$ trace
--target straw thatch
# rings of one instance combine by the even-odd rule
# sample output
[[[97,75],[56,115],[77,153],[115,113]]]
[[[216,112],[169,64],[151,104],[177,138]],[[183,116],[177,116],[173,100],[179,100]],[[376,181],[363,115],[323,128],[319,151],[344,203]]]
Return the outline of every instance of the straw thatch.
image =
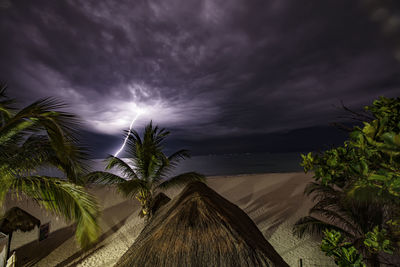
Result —
[[[0,221],[0,231],[8,235],[8,242],[6,256],[7,260],[9,258],[12,238],[13,232],[17,230],[20,230],[24,232],[31,231],[37,226],[39,227],[41,223],[39,219],[36,218],[27,212],[18,207],[13,207],[6,212],[3,216]]]
[[[171,199],[166,195],[163,193],[161,192],[155,196],[152,202],[151,209],[151,214],[153,214],[154,215],[157,211],[158,210],[163,206],[167,204]]]
[[[41,223],[39,219],[36,218],[27,212],[18,207],[13,207],[7,211],[1,219],[0,222],[0,231],[4,233],[9,234],[13,232],[13,231],[20,230],[24,232],[30,231],[34,229],[36,225],[37,226],[39,227]]]
[[[200,266],[270,266],[289,267],[281,257],[267,241],[252,220],[237,206],[228,201],[204,184],[199,182],[188,184],[179,195],[159,210],[149,222],[132,245],[115,266],[121,267],[128,266]]]

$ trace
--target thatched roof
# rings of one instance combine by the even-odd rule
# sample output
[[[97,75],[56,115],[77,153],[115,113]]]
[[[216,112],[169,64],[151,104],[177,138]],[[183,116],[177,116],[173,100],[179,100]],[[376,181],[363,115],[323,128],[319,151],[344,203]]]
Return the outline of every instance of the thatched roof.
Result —
[[[179,195],[159,210],[146,226],[133,244],[121,258],[115,266],[121,267],[126,266],[138,266],[142,267],[151,266],[242,266],[275,266],[284,267],[288,266],[281,257],[267,241],[252,220],[241,209],[224,198],[201,182],[188,184]]]
[[[166,195],[164,193],[160,192],[154,198],[151,207],[151,213],[154,214],[155,214],[157,210],[158,210],[163,206],[168,203],[171,199]]]
[[[33,230],[35,226],[39,227],[41,223],[39,219],[36,218],[27,212],[18,207],[14,207],[10,209],[3,215],[0,221],[0,231],[4,233],[9,234],[14,231],[19,230],[23,231],[24,232]]]

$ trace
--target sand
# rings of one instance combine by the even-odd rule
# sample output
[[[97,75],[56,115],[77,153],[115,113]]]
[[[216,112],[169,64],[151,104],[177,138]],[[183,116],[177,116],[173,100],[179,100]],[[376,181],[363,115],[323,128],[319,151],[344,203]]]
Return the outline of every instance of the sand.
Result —
[[[252,218],[266,238],[290,266],[298,266],[301,258],[304,266],[337,266],[319,250],[319,241],[309,237],[298,239],[292,235],[292,226],[297,219],[306,215],[312,204],[310,200],[303,195],[304,186],[312,180],[312,175],[301,173],[273,173],[265,174],[209,177],[208,185],[223,196],[240,207]],[[41,266],[45,267],[54,266],[105,266],[112,266],[134,241],[139,234],[144,225],[143,219],[138,218],[139,204],[133,200],[124,201],[112,189],[95,189],[94,193],[101,196],[101,202],[105,207],[100,223],[104,233],[98,243],[92,248],[85,252],[80,252],[73,236],[73,229],[66,227],[59,230],[65,233],[57,235],[57,231],[50,235],[48,245],[34,242],[19,249],[17,254],[25,256],[25,266]],[[182,189],[175,189],[164,192],[172,199]],[[41,245],[41,256],[36,252]]]

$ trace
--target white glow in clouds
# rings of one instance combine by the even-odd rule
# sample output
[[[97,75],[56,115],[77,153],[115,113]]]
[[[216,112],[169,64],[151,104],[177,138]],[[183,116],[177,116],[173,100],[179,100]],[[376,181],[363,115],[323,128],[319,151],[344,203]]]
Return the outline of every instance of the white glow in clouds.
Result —
[[[132,129],[134,123],[143,112],[142,110],[138,110],[136,115],[132,120],[130,125],[129,128],[128,132],[121,147],[120,148],[114,155],[114,157],[117,157],[120,152],[122,152],[126,144]]]

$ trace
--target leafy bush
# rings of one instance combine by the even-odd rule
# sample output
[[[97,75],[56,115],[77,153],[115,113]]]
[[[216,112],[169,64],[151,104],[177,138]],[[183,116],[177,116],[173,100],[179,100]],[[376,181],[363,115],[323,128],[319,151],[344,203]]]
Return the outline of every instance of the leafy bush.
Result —
[[[333,148],[322,153],[301,155],[303,160],[302,165],[305,172],[314,171],[314,180],[324,186],[343,189],[345,199],[376,203],[383,207],[390,207],[387,215],[388,219],[386,224],[380,226],[376,225],[371,227],[365,235],[363,243],[368,247],[368,252],[361,252],[377,257],[379,252],[392,253],[400,244],[400,131],[400,98],[391,98],[381,97],[373,102],[372,106],[366,106],[364,111],[372,113],[371,120],[363,122],[363,127],[353,127],[348,139],[341,147]],[[337,263],[355,260],[355,249],[344,245],[338,246],[342,237],[340,233],[333,231],[327,231],[321,248],[335,258]],[[361,265],[343,265],[339,266],[363,266]]]
[[[324,237],[321,244],[321,249],[327,256],[332,257],[337,265],[345,267],[363,267],[367,266],[362,262],[363,258],[354,247],[350,242],[344,242],[344,238],[340,233],[334,230],[328,231],[327,229],[324,233]]]
[[[393,248],[391,244],[390,240],[387,239],[387,232],[384,228],[380,230],[378,226],[377,226],[375,227],[374,227],[373,231],[368,232],[365,236],[364,244],[374,253],[378,253],[380,251],[384,251],[385,253],[392,254],[393,252]]]

